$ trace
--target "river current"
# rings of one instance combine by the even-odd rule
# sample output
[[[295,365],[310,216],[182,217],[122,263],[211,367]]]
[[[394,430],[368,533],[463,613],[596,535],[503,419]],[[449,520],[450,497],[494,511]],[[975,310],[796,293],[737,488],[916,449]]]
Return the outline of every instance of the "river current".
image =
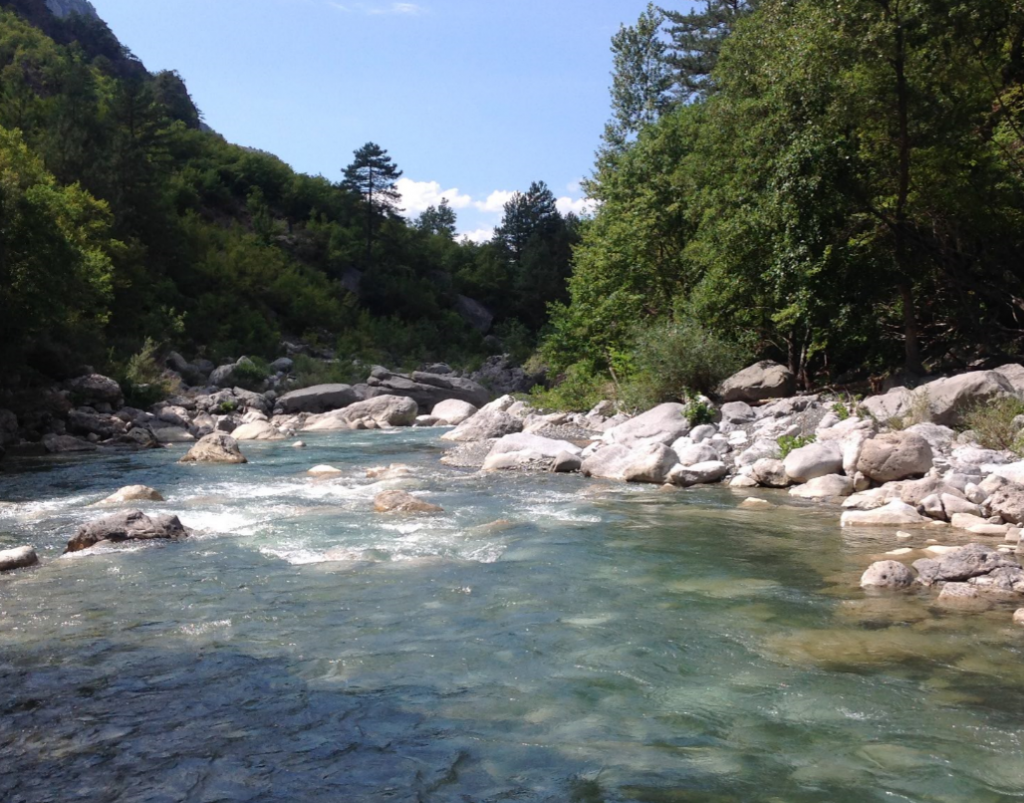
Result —
[[[439,429],[331,434],[308,438],[305,451],[283,443],[244,443],[245,466],[184,466],[175,462],[184,449],[6,463],[0,478],[0,548],[32,543],[43,565],[0,577],[0,801],[206,802],[221,801],[463,803],[548,800],[580,803],[968,801],[983,803],[1024,798],[1024,633],[1011,624],[1012,605],[974,613],[936,609],[933,594],[871,598],[856,587],[870,557],[900,546],[894,532],[842,531],[836,510],[758,491],[779,506],[769,512],[740,509],[745,494],[719,487],[670,491],[556,475],[482,475],[441,465]],[[173,512],[196,534],[187,541],[60,555],[77,524],[104,514],[90,505],[128,483],[154,486],[168,501],[142,505],[147,512]],[[441,515],[409,516],[373,513],[374,495],[397,486],[445,507]],[[414,479],[371,481],[365,469],[394,463],[414,465]],[[333,480],[311,480],[304,472],[324,462],[342,470]]]

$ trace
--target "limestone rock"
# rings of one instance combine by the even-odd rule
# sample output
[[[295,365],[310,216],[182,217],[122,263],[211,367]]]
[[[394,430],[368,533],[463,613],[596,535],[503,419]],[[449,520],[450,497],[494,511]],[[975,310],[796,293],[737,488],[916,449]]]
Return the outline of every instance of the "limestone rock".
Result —
[[[309,476],[321,478],[321,477],[336,476],[341,475],[343,472],[335,467],[328,465],[318,465],[310,469],[306,472]]]
[[[723,404],[720,409],[723,421],[736,425],[740,425],[753,422],[757,416],[753,408],[745,402],[741,401],[736,401]]]
[[[1024,608],[1019,608],[1014,612],[1012,621],[1015,625],[1024,627]]]
[[[151,517],[139,510],[132,510],[113,514],[81,526],[69,541],[65,552],[75,552],[83,550],[102,542],[122,542],[127,540],[180,539],[187,537],[188,532],[175,515],[160,515]]]
[[[748,497],[739,504],[739,507],[744,509],[759,510],[768,510],[773,509],[777,506],[766,500],[755,497]]]
[[[133,485],[121,488],[113,494],[97,503],[98,504],[121,504],[134,501],[164,501],[164,497],[156,490],[150,487],[142,485]]]
[[[1003,568],[1020,567],[1017,563],[995,549],[979,544],[970,544],[951,550],[936,560],[924,559],[914,562],[914,568],[918,570],[918,581],[925,585],[930,585],[936,582],[963,581],[992,572],[997,569]]]
[[[632,457],[632,450],[620,444],[613,444],[604,446],[583,460],[580,471],[584,476],[618,480],[623,480],[625,476],[625,471]]]
[[[841,515],[841,527],[890,526],[909,526],[926,524],[929,520],[918,513],[915,508],[898,500],[893,500],[883,506],[869,510],[848,510]]]
[[[358,393],[349,384],[323,384],[292,391],[279,397],[275,405],[275,410],[281,414],[288,414],[307,413],[318,414],[344,408],[358,401],[362,400]]]
[[[502,437],[519,432],[523,429],[523,423],[521,419],[512,416],[500,409],[488,409],[486,407],[461,423],[453,430],[442,435],[442,439],[460,442],[479,441]]]
[[[572,473],[580,471],[582,464],[582,460],[580,455],[567,452],[562,452],[557,455],[550,464],[550,471],[554,473]]]
[[[628,482],[634,482],[664,484],[671,470],[679,462],[676,453],[662,443],[647,443],[638,445],[631,450],[631,457],[623,472],[623,478]]]
[[[964,411],[975,405],[981,404],[1001,396],[1014,395],[1014,388],[1010,381],[1003,375],[994,371],[977,371],[935,380],[922,386],[917,390],[927,399],[931,418],[934,423],[950,426],[961,424]]]
[[[96,451],[97,447],[93,443],[68,435],[48,434],[43,437],[42,442],[47,452],[51,454],[58,454]]]
[[[870,565],[862,575],[860,582],[861,588],[888,589],[904,589],[909,587],[913,584],[914,578],[913,572],[900,562],[892,560],[877,561]]]
[[[729,472],[728,466],[722,461],[713,460],[699,463],[689,466],[678,465],[673,468],[667,478],[670,483],[684,487],[688,487],[700,484],[707,484],[717,482],[723,479]]]
[[[684,466],[691,466],[699,463],[718,460],[719,456],[718,452],[709,444],[705,443],[695,443],[679,448],[675,445],[686,439],[679,439],[673,444],[672,448],[678,458],[678,462]]]
[[[67,384],[67,388],[81,403],[90,405],[107,404],[116,409],[123,405],[123,394],[119,384],[114,379],[98,374],[89,374],[72,379]]]
[[[457,399],[446,399],[435,405],[429,414],[441,423],[453,426],[457,426],[467,420],[478,412],[478,408],[469,402]]]
[[[782,460],[770,458],[761,458],[754,463],[751,470],[751,476],[762,486],[777,488],[784,488],[791,484]]]
[[[873,481],[883,483],[922,475],[928,472],[933,464],[933,452],[927,441],[919,435],[905,432],[893,432],[883,434],[864,442],[857,464],[857,469]]]
[[[416,469],[412,466],[405,464],[391,464],[387,466],[382,466],[372,467],[366,470],[366,474],[367,478],[382,480],[398,479],[411,477],[416,475]]]
[[[883,424],[892,419],[901,419],[909,413],[914,400],[914,393],[903,387],[896,387],[884,394],[869,396],[862,401],[859,406],[874,419]]]
[[[367,380],[367,385],[388,395],[403,396],[414,400],[423,411],[429,411],[438,404],[449,399],[458,399],[479,407],[487,403],[491,396],[490,392],[483,386],[471,380],[449,375],[440,375],[423,372],[414,372],[410,375],[397,374],[376,366]]]
[[[527,433],[514,433],[502,437],[495,443],[484,462],[483,471],[519,469],[547,470],[555,458],[564,453],[573,454],[578,457],[582,450],[568,441],[551,439]]]
[[[644,443],[659,443],[667,446],[688,433],[691,427],[685,416],[685,406],[678,403],[665,403],[655,407],[628,421],[605,431],[603,438],[606,443],[622,445],[631,448]]]
[[[37,554],[34,548],[30,546],[24,546],[5,550],[0,550],[0,572],[6,572],[35,565],[39,562]]]
[[[844,497],[848,497],[853,493],[854,483],[852,478],[838,474],[831,474],[811,479],[805,484],[792,487],[789,491],[790,495],[800,498],[811,499],[826,499]]]
[[[815,478],[839,473],[843,466],[843,457],[841,447],[834,441],[817,442],[792,450],[783,461],[785,472],[790,479],[799,483],[805,483]]]
[[[375,510],[379,512],[424,513],[439,513],[444,511],[442,507],[417,498],[406,492],[399,490],[383,491],[375,497],[374,504]]]
[[[180,459],[180,463],[216,463],[243,464],[248,462],[239,449],[237,441],[231,436],[221,432],[215,432],[204,437],[193,446],[185,456]]]
[[[418,414],[418,404],[412,399],[404,396],[388,395],[382,395],[354,403],[345,408],[311,418],[304,428],[305,431],[334,431],[350,429],[352,424],[362,421],[372,421],[377,427],[389,427],[412,426]]]
[[[795,377],[788,368],[772,361],[762,361],[744,369],[725,380],[718,389],[718,394],[724,402],[755,402],[773,398],[793,396],[796,388]]]
[[[992,513],[1000,516],[1003,520],[1015,524],[1024,524],[1024,485],[1008,482],[997,490],[988,498],[987,503]]]
[[[272,441],[283,440],[287,437],[267,421],[255,421],[253,422],[244,424],[234,429],[231,434],[234,439],[238,441]]]

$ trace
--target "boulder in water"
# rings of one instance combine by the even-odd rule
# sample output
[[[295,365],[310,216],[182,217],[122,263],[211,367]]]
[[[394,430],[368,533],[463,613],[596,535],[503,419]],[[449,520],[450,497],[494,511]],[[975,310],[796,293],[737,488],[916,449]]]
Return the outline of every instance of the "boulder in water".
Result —
[[[184,463],[216,463],[243,464],[248,462],[239,449],[237,441],[231,436],[222,432],[214,432],[204,437],[192,447],[189,451],[179,462]]]
[[[38,558],[35,549],[29,545],[17,548],[0,551],[0,572],[5,572],[34,565],[38,563]]]
[[[375,510],[379,512],[424,513],[440,513],[444,511],[442,507],[417,498],[406,492],[398,490],[383,491],[375,497],[374,504]]]
[[[118,491],[97,503],[101,505],[106,504],[120,504],[132,501],[164,501],[164,497],[156,490],[150,487],[142,485],[134,485],[121,488]]]
[[[102,542],[121,542],[131,540],[145,540],[164,539],[177,540],[186,538],[189,534],[176,515],[166,515],[148,516],[140,510],[131,510],[113,514],[81,526],[69,541],[65,553],[81,551]]]

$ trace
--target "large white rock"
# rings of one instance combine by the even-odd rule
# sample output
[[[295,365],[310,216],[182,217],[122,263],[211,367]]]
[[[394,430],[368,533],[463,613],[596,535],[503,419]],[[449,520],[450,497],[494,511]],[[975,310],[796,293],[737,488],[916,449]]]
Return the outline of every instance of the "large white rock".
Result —
[[[861,587],[868,588],[902,589],[910,587],[914,580],[914,574],[908,567],[897,561],[887,560],[872,563],[863,574],[860,581]]]
[[[685,487],[716,482],[724,478],[729,472],[728,466],[722,461],[715,460],[698,463],[690,466],[678,465],[671,470],[667,479],[670,483]]]
[[[705,462],[719,460],[719,453],[713,446],[705,442],[700,443],[696,443],[677,449],[673,445],[673,449],[676,453],[678,457],[678,462],[684,466],[690,466]]]
[[[309,413],[318,414],[344,408],[360,400],[360,396],[349,384],[323,384],[292,391],[280,397],[276,403],[275,408],[284,414]]]
[[[659,443],[667,446],[690,431],[690,425],[685,416],[685,406],[678,403],[666,403],[657,406],[638,416],[624,423],[605,431],[602,437],[608,444],[619,444],[630,448],[647,443]]]
[[[926,524],[931,520],[919,514],[915,508],[900,501],[894,500],[873,510],[848,510],[841,515],[841,527],[894,526],[910,526]]]
[[[623,479],[629,482],[664,484],[667,480],[670,472],[678,463],[677,454],[662,443],[644,443],[633,448],[628,462],[623,471]]]
[[[751,468],[751,475],[760,485],[768,487],[781,488],[787,487],[791,482],[787,474],[782,460],[770,458],[763,458],[756,461]]]
[[[869,396],[859,403],[859,407],[866,411],[871,417],[883,424],[887,423],[890,419],[901,419],[909,413],[914,397],[911,391],[903,387],[896,387],[884,394]]]
[[[749,402],[794,395],[796,387],[795,377],[788,368],[772,361],[762,361],[744,369],[725,380],[718,389],[718,394],[724,402]]]
[[[380,427],[412,426],[418,414],[418,404],[412,399],[404,396],[382,395],[364,401],[356,402],[343,409],[327,413],[310,419],[304,429],[308,431],[332,431],[349,429],[351,424],[361,420],[370,420]]]
[[[496,442],[485,459],[483,466],[483,471],[532,468],[536,469],[540,468],[547,469],[555,458],[564,453],[580,456],[581,448],[567,441],[547,438],[538,435],[523,433],[514,433],[503,437]]]
[[[788,477],[797,483],[804,483],[815,478],[838,473],[843,469],[843,458],[841,446],[834,441],[823,441],[809,444],[791,451],[783,461],[784,468]]]
[[[247,459],[241,454],[236,440],[231,436],[221,432],[215,432],[204,437],[195,444],[184,457],[179,460],[180,463],[218,463],[241,464],[247,463]]]
[[[613,444],[604,446],[585,458],[582,463],[580,471],[583,475],[599,478],[619,480],[625,480],[625,472],[632,460],[632,450],[620,444]]]
[[[933,466],[933,452],[927,441],[919,435],[905,432],[884,433],[868,440],[862,446],[856,468],[873,481],[882,483],[926,474]]]
[[[1014,387],[1005,375],[994,371],[977,371],[932,381],[922,386],[918,390],[927,400],[932,422],[949,426],[961,425],[964,412],[972,407],[1002,396],[1015,395]]]
[[[456,399],[447,399],[434,406],[430,415],[442,422],[452,426],[457,426],[478,412],[477,408],[468,402]]]
[[[232,437],[239,441],[270,441],[283,440],[286,436],[275,427],[265,420],[256,420],[255,422],[243,424],[232,431]]]
[[[854,482],[852,478],[837,474],[831,474],[813,478],[804,484],[792,487],[789,491],[790,495],[800,498],[811,499],[823,499],[847,497],[853,493],[854,487]]]
[[[134,485],[121,488],[113,494],[95,504],[120,504],[133,501],[164,501],[164,497],[156,490],[150,487],[142,485]]]
[[[522,431],[523,421],[498,408],[487,409],[491,406],[487,405],[474,415],[464,421],[453,430],[442,435],[442,439],[459,442],[479,441],[502,437]]]

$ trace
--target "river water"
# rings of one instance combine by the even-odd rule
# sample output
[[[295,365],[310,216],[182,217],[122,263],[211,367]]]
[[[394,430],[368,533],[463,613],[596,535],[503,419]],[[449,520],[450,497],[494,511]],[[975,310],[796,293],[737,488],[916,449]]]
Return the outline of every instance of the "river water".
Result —
[[[542,801],[675,803],[679,801],[1000,801],[1024,798],[1024,636],[1010,624],[1011,605],[980,613],[942,611],[924,597],[871,598],[857,590],[857,578],[871,556],[898,546],[894,532],[840,531],[836,510],[763,494],[780,505],[770,512],[739,509],[743,495],[720,487],[671,491],[558,476],[479,475],[440,465],[438,429],[321,435],[300,451],[285,443],[245,443],[246,466],[179,466],[180,449],[6,464],[0,479],[0,547],[34,544],[43,566],[0,577],[0,800],[10,803],[45,801],[358,801]],[[186,541],[59,557],[75,525],[102,514],[92,504],[125,484],[156,486],[168,500],[143,509],[177,514],[196,536]],[[373,496],[399,486],[444,506],[445,514],[423,517],[373,513]],[[394,462],[416,466],[415,480],[367,480],[365,469]],[[304,471],[327,462],[343,471],[336,479],[312,481]]]

